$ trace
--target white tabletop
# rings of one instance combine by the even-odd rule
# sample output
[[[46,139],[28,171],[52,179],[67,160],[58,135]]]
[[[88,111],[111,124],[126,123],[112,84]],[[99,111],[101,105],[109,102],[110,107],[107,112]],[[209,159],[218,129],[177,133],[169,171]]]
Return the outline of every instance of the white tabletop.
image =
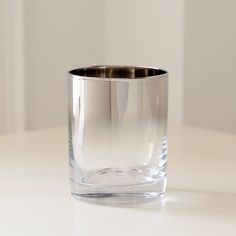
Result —
[[[69,235],[92,236],[119,235],[191,235],[236,235],[236,159],[236,135],[221,133],[188,127],[172,125],[169,128],[169,136],[170,142],[168,168],[168,186],[167,197],[164,202],[138,206],[130,208],[122,208],[91,205],[74,200],[69,193],[68,178],[67,141],[66,128],[57,128],[34,131],[18,134],[0,136],[0,235],[34,236]]]

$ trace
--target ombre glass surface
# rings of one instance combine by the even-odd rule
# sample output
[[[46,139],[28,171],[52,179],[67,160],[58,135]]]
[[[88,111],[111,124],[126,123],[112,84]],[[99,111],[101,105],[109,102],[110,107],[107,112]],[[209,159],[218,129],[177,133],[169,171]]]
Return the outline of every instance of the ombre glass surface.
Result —
[[[69,72],[69,143],[70,175],[71,193],[77,199],[96,204],[117,205],[143,203],[163,198],[166,186],[167,140],[167,119],[168,97],[168,72],[157,68],[126,66],[95,66],[84,68],[76,69]]]

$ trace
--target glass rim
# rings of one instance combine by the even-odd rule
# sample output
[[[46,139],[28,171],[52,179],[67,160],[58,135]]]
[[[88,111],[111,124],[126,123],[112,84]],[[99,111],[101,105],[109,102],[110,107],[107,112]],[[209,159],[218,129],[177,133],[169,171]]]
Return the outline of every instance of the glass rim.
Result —
[[[151,79],[156,79],[164,77],[168,78],[168,73],[166,70],[158,68],[159,67],[140,66],[124,65],[126,66],[118,65],[96,65],[92,66],[82,67],[74,69],[73,69],[68,72],[69,78],[75,78],[87,80],[88,79],[92,80],[107,81],[137,81]]]

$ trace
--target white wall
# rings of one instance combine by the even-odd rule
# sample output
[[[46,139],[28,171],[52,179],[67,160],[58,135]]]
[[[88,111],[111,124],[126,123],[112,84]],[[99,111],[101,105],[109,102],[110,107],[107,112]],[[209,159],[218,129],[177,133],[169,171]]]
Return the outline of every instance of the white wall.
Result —
[[[100,1],[86,0],[61,1],[55,0],[25,0],[25,71],[26,75],[25,79],[26,91],[26,119],[27,129],[41,128],[60,125],[65,125],[67,122],[67,70],[90,64],[98,64],[103,62],[104,54],[104,41],[103,22],[104,8]]]
[[[236,43],[236,16],[235,12],[236,6],[236,1],[212,0],[205,1],[201,0],[196,1],[192,0],[188,0],[185,4],[186,5],[185,28],[185,70],[184,93],[184,121],[186,124],[229,132],[236,133]]]
[[[26,88],[26,124],[28,129],[48,127],[65,124],[67,117],[66,107],[67,103],[66,94],[67,90],[66,73],[70,68],[91,64],[130,64],[160,66],[169,70],[170,74],[170,107],[169,118],[180,123],[182,119],[182,52],[183,24],[182,20],[183,8],[182,0],[174,3],[170,1],[137,1],[131,0],[120,2],[112,0],[108,1],[85,1],[59,2],[55,0],[51,1],[44,0],[40,1],[25,0],[25,58]]]
[[[19,89],[15,86],[15,93],[9,94],[9,87],[5,90],[9,97],[5,96],[5,101],[14,98],[4,119],[13,124],[21,120],[26,129],[41,128],[67,124],[67,86],[66,73],[69,69],[80,66],[95,64],[129,64],[159,66],[167,69],[170,73],[170,107],[169,118],[180,123],[182,119],[182,66],[183,10],[183,0],[174,1],[137,1],[131,0],[123,1],[105,0],[101,1],[83,0],[78,1],[74,0],[69,2],[53,0],[49,1],[45,0],[14,0],[11,6],[18,4],[15,12],[7,11],[8,19],[6,19],[9,29],[18,34],[15,38],[16,48],[13,47],[10,60],[14,58],[18,71],[8,66],[10,73],[14,72],[15,80],[11,84],[18,84]],[[17,92],[24,93],[24,97],[12,96]],[[22,73],[19,80],[14,71]],[[10,49],[15,42],[11,42],[7,45]],[[13,125],[11,131],[17,131],[17,127]],[[14,20],[14,25],[10,23],[9,17]],[[23,54],[13,54],[18,51]],[[17,98],[20,103],[17,107]],[[23,75],[24,81],[20,83]],[[19,22],[23,20],[23,25]]]
[[[25,126],[24,93],[24,55],[23,57],[24,34],[23,9],[24,5],[22,0],[0,0],[0,62],[0,133],[11,132],[16,132],[24,130]]]
[[[0,54],[0,133],[4,133],[6,130],[6,123],[4,114],[5,112],[5,104],[4,100],[5,94],[5,80],[4,82],[5,75],[4,71],[5,61],[4,52],[3,54],[4,48],[4,33],[5,29],[4,22],[4,1],[2,0],[0,0],[0,41],[0,52],[3,52],[1,53]]]
[[[125,0],[118,1],[112,0],[93,1],[93,0],[52,1],[40,0],[0,0],[0,114],[0,133],[20,131],[24,128],[30,129],[41,128],[66,124],[67,116],[67,89],[66,72],[72,68],[85,65],[98,64],[129,64],[159,66],[165,68],[170,72],[169,87],[169,120],[177,122],[184,121],[185,124],[231,132],[236,132],[236,80],[235,76],[236,40],[236,16],[234,12],[236,5],[235,1],[211,0],[206,1],[180,0],[176,1],[166,0]]]
[[[183,65],[183,25],[184,0],[179,0],[175,1],[171,0],[149,0],[145,1],[139,0],[105,0],[105,42],[106,58],[105,60],[107,64],[127,64],[157,66],[165,68],[170,72],[169,81],[169,119],[176,122],[182,122],[182,107]]]

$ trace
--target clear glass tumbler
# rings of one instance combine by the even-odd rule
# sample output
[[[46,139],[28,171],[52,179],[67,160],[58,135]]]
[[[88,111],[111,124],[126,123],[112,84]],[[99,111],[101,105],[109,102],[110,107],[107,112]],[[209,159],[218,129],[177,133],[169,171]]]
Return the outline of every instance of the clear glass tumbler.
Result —
[[[124,66],[93,66],[69,71],[69,148],[71,193],[77,199],[96,204],[131,204],[148,202],[152,200],[162,199],[164,195],[166,184],[167,140],[168,79],[168,73],[161,69],[146,67]]]

